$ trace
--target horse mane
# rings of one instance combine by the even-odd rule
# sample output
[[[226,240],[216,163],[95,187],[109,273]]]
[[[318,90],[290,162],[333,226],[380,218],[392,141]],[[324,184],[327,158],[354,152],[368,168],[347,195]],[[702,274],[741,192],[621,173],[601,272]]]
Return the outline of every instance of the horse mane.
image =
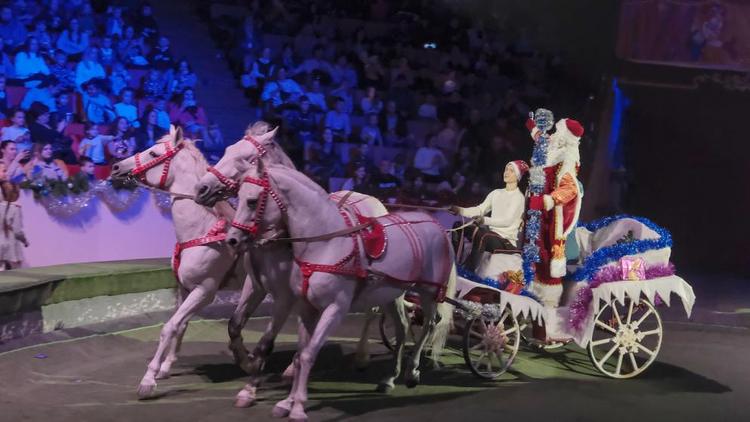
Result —
[[[272,138],[262,143],[273,157],[276,163],[283,165],[292,169],[296,169],[296,167],[292,160],[275,140]],[[264,135],[273,129],[273,126],[269,123],[263,120],[259,120],[249,125],[245,132],[245,136],[251,136],[256,137]]]
[[[209,166],[203,154],[194,143],[197,141],[188,138],[184,138],[180,141],[183,145],[183,148],[188,154],[191,157],[195,160],[195,165],[191,167],[194,171],[194,175],[198,178],[201,178],[206,172],[206,168]],[[157,141],[157,143],[163,143],[172,141],[173,137],[169,134],[166,134]]]
[[[293,180],[310,191],[322,196],[327,197],[328,193],[319,185],[307,176],[295,169],[284,166],[280,164],[271,164],[266,167],[275,173],[282,172],[284,176],[286,176]]]

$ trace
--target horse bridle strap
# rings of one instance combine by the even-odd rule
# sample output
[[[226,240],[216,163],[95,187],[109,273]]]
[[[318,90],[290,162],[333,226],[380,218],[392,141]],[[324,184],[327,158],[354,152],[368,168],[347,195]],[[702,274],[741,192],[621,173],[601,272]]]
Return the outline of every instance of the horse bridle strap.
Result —
[[[255,178],[248,176],[243,178],[242,183],[250,183],[261,187],[262,191],[258,199],[258,204],[252,220],[248,225],[237,221],[232,221],[231,225],[234,227],[254,235],[258,233],[258,227],[262,219],[269,196],[275,201],[282,213],[285,213],[287,209],[286,205],[281,200],[281,199],[271,186],[270,178],[267,172],[264,172],[260,178]]]
[[[207,171],[214,175],[230,192],[235,192],[239,189],[240,183],[237,182],[226,176],[214,167],[208,167]],[[267,154],[267,148],[260,143],[251,136],[247,134],[243,139],[251,143],[258,151],[257,158],[261,158]]]
[[[182,143],[178,144],[173,148],[170,142],[165,142],[166,152],[162,155],[146,162],[142,163],[140,156],[141,153],[136,153],[134,157],[136,166],[131,172],[131,176],[140,177],[143,183],[147,185],[146,174],[147,171],[163,163],[164,164],[158,187],[160,189],[165,189],[172,160],[174,157],[183,147]]]

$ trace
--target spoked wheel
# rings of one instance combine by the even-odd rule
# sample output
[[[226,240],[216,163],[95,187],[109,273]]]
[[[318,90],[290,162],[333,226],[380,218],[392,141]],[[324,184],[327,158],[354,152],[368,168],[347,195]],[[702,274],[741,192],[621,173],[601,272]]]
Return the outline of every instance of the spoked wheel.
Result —
[[[471,372],[481,378],[488,379],[495,379],[508,370],[517,354],[521,340],[521,331],[517,319],[510,310],[506,309],[497,320],[489,320],[484,317],[480,316],[469,321],[465,327],[463,351],[465,361]]]
[[[646,370],[654,361],[660,349],[663,333],[662,322],[658,312],[650,302],[644,299],[637,303],[628,298],[623,305],[614,301],[604,306],[596,316],[593,336],[588,346],[589,356],[595,367],[603,374],[612,378],[622,379],[633,378]]]
[[[422,330],[422,326],[417,304],[406,302],[406,316],[409,324],[406,332],[405,347],[413,346],[421,334]],[[395,326],[395,321],[385,312],[381,314],[379,326],[382,344],[389,350],[393,351],[396,343]]]

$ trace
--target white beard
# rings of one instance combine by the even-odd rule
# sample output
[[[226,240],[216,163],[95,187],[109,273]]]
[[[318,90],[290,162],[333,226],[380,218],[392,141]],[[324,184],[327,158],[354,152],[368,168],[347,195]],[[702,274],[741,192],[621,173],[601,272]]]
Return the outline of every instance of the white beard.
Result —
[[[574,138],[565,139],[564,137],[557,137],[553,134],[550,139],[550,143],[548,147],[547,156],[545,167],[547,167],[558,164],[562,162],[573,164],[580,162],[579,147],[579,143],[578,139]]]

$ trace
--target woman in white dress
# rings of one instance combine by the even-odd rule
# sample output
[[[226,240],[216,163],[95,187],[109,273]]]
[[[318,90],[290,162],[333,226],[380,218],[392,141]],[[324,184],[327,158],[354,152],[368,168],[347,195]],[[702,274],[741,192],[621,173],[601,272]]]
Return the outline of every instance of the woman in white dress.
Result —
[[[4,164],[0,162],[0,193],[2,197],[0,201],[0,241],[0,271],[8,269],[20,268],[24,260],[23,248],[30,246],[23,230],[22,214],[20,205],[15,203],[19,196],[18,186],[9,182],[6,169]]]

